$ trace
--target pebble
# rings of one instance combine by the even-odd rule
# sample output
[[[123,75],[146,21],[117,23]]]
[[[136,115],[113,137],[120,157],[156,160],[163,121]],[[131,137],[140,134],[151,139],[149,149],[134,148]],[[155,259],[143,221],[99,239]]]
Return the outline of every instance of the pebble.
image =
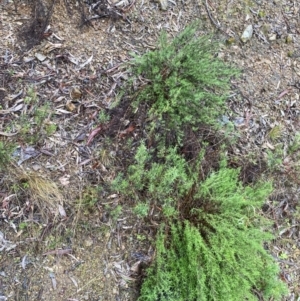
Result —
[[[84,243],[85,247],[89,247],[93,245],[93,240],[90,238],[86,238],[88,239],[85,239]]]
[[[249,40],[250,40],[253,34],[253,27],[250,23],[250,25],[248,25],[244,31],[241,36],[241,40],[245,43]]]

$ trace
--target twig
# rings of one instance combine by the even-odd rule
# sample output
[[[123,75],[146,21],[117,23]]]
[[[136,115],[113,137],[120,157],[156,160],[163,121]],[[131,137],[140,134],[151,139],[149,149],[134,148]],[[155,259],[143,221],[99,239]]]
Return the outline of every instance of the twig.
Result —
[[[291,28],[289,24],[288,20],[285,15],[283,10],[281,10],[282,15],[287,27],[287,33],[290,33],[291,32]]]
[[[135,3],[135,0],[133,0],[131,4],[128,6],[124,8],[121,8],[122,11],[125,12],[129,11]]]
[[[209,17],[209,18],[214,26],[228,37],[230,38],[231,36],[224,30],[220,24],[218,24],[211,14],[211,12],[210,12],[207,0],[204,0],[204,5],[207,13]],[[234,38],[236,38],[236,34],[234,33],[233,32]],[[235,39],[238,40],[240,39]]]
[[[276,262],[277,261],[284,264],[291,266],[295,266],[295,267],[299,268],[297,264],[295,263],[284,260],[283,260],[276,258]]]
[[[261,40],[267,44],[270,44],[266,38],[263,34],[259,33],[257,29],[254,29],[254,34]]]
[[[113,67],[109,69],[107,69],[103,72],[109,73],[115,70],[116,69],[117,69],[123,64],[121,63],[118,64]]]
[[[205,8],[210,19],[214,26],[215,25],[219,31],[220,29],[221,31],[221,27],[220,24],[217,23],[212,16],[209,9],[208,5],[207,0],[204,1]]]
[[[54,250],[43,253],[44,256],[49,255],[61,255],[68,254],[72,252],[72,249],[56,249],[58,250]]]

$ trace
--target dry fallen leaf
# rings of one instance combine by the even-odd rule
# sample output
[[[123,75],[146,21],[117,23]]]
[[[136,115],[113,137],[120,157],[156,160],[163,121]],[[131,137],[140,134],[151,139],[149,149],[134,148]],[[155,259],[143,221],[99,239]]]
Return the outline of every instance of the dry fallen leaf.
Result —
[[[82,95],[82,91],[81,93],[80,89],[75,87],[75,88],[72,89],[70,93],[71,98],[74,99],[79,99]]]
[[[71,112],[73,112],[76,108],[76,106],[71,102],[67,102],[66,105],[66,109]]]
[[[10,137],[15,135],[19,133],[17,132],[13,133],[9,133],[1,132],[0,130],[0,137],[2,135],[3,136]]]
[[[55,291],[57,287],[57,283],[55,278],[55,274],[51,272],[50,271],[49,276],[52,282],[52,286]]]
[[[60,109],[56,109],[56,114],[60,115],[60,113],[65,114],[70,114],[72,113],[66,110]]]
[[[89,136],[87,141],[87,145],[88,145],[92,142],[96,135],[100,133],[103,129],[103,128],[101,125],[99,126],[92,131]]]
[[[61,217],[66,217],[67,216],[64,208],[62,207],[64,206],[58,205],[58,207],[59,213]]]
[[[140,268],[139,267],[141,263],[141,261],[138,261],[132,265],[130,269],[132,272],[137,273],[139,272]]]
[[[135,130],[135,129],[134,125],[130,125],[128,128],[123,131],[120,132],[119,137],[122,138]]]
[[[276,149],[275,148],[271,143],[267,142],[266,142],[261,146],[266,149],[267,148],[268,148],[272,150]]]
[[[107,197],[109,199],[117,198],[118,196],[118,194],[113,194]]]

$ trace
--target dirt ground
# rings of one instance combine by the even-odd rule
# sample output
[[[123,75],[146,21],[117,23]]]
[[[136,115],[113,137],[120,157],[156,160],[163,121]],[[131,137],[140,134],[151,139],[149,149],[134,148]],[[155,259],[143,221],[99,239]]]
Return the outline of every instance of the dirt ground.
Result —
[[[173,37],[194,20],[199,20],[202,33],[211,33],[220,43],[219,57],[239,67],[243,74],[232,82],[232,93],[229,99],[228,114],[223,119],[234,123],[239,142],[234,148],[235,155],[257,161],[274,160],[270,164],[274,171],[267,174],[273,178],[275,189],[263,210],[274,222],[274,232],[276,239],[268,248],[281,267],[281,278],[289,285],[290,293],[284,300],[300,300],[300,215],[299,210],[298,147],[291,155],[288,150],[300,131],[300,107],[299,103],[300,73],[300,2],[287,0],[261,1],[212,0],[172,1],[127,0],[106,2],[100,16],[89,10],[96,1],[81,2],[57,0],[52,8],[51,1],[44,1],[44,15],[31,11],[32,3],[28,1],[1,1],[0,12],[0,141],[14,140],[17,144],[19,152],[14,154],[17,174],[10,171],[0,173],[0,300],[98,300],[137,300],[143,266],[149,263],[154,252],[152,245],[156,226],[133,217],[130,207],[118,194],[108,193],[102,183],[113,179],[118,171],[111,166],[126,165],[119,153],[119,144],[114,142],[107,151],[108,138],[97,134],[98,125],[96,115],[112,106],[128,74],[121,64],[130,59],[130,53],[141,54],[154,48],[160,32],[164,30]],[[61,194],[56,209],[47,209],[30,189],[12,185],[32,172],[47,178],[58,187]],[[32,102],[36,97],[41,105],[47,105],[53,114],[45,117],[47,126],[25,131],[26,123],[21,121],[20,116],[31,112]],[[244,42],[239,39],[248,25],[252,25],[254,35]],[[125,119],[120,118],[118,125],[122,137],[127,135]],[[258,168],[257,164],[243,176],[252,178]],[[42,27],[48,14],[53,8],[48,27]],[[39,205],[40,213],[32,209],[36,201]],[[32,19],[36,21],[34,29],[28,27]],[[39,138],[32,143],[31,139],[35,134]],[[83,17],[81,7],[86,10]],[[55,131],[50,131],[52,125]]]

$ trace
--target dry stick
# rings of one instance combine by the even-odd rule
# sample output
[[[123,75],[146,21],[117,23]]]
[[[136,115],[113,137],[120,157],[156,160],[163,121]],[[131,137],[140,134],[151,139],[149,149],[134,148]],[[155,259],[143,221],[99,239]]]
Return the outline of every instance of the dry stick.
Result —
[[[56,249],[58,250],[54,250],[43,253],[44,256],[51,255],[61,255],[68,254],[72,252],[72,249]]]
[[[208,7],[208,5],[207,0],[204,1],[205,8],[210,19],[212,23],[216,26],[218,30],[222,30],[221,26],[216,22],[212,16]],[[226,35],[228,34],[224,31],[224,32]]]
[[[282,15],[287,27],[287,32],[290,33],[291,32],[291,28],[287,18],[286,17],[283,10],[281,8],[281,11]]]
[[[231,36],[224,30],[220,24],[218,24],[212,16],[208,6],[207,0],[204,0],[203,2],[207,13],[209,17],[209,18],[215,27],[227,36],[227,37],[232,38],[232,36]],[[233,31],[234,38],[238,41],[239,41],[239,37],[238,39],[237,36]]]
[[[122,11],[125,12],[129,11],[135,3],[135,0],[133,0],[131,4],[128,4],[130,5],[124,8],[121,8]]]

